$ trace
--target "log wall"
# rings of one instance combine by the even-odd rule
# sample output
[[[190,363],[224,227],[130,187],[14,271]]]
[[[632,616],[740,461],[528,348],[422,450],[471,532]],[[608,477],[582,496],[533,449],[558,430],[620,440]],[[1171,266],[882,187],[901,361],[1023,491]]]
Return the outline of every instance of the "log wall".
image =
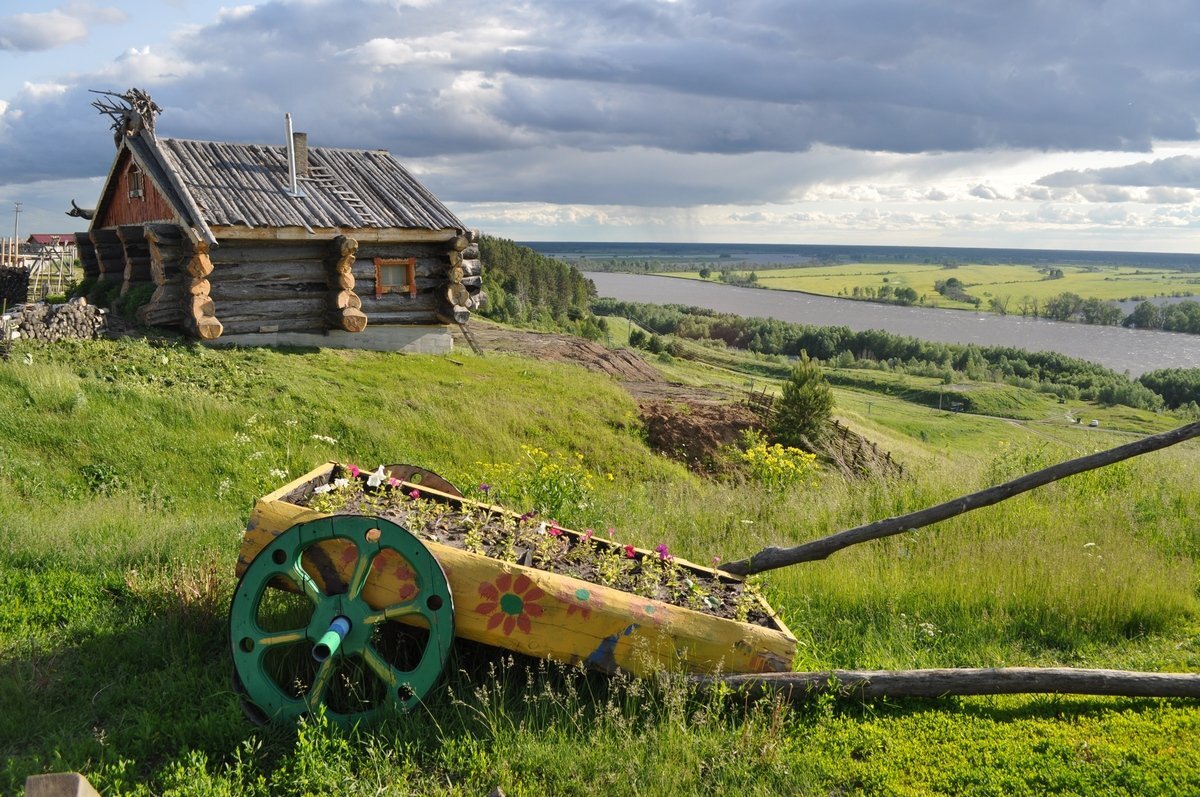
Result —
[[[93,232],[92,239],[100,279],[113,278],[108,261],[119,255],[123,264],[124,291],[141,284],[155,284],[154,296],[138,312],[139,320],[148,325],[178,326],[206,340],[218,335],[284,331],[322,332],[335,328],[357,333],[371,324],[426,325],[440,323],[463,323],[481,300],[478,251],[470,235],[437,244],[361,242],[346,236],[315,240],[227,240],[205,252],[175,224],[161,223]],[[416,296],[400,291],[375,298],[375,257],[390,259],[415,258]]]

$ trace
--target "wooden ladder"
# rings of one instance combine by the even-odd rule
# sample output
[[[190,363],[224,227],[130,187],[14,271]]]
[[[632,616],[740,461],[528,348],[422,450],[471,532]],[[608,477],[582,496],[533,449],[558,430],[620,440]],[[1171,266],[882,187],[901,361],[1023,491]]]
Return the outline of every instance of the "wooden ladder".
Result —
[[[309,167],[308,180],[325,189],[349,206],[362,220],[366,224],[380,224],[379,220],[358,194],[344,186],[327,166],[313,165]]]

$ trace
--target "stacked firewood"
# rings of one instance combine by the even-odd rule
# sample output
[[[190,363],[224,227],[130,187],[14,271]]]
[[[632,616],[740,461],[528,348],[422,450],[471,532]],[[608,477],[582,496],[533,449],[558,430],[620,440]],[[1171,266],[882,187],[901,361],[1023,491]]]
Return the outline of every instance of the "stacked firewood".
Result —
[[[0,307],[11,307],[17,304],[26,302],[28,298],[29,271],[25,268],[6,266],[0,266]]]
[[[9,339],[28,339],[49,342],[54,342],[65,339],[93,339],[99,337],[106,328],[106,311],[88,303],[84,298],[76,298],[65,304],[55,305],[44,303],[33,303],[18,305],[0,319],[1,325]]]

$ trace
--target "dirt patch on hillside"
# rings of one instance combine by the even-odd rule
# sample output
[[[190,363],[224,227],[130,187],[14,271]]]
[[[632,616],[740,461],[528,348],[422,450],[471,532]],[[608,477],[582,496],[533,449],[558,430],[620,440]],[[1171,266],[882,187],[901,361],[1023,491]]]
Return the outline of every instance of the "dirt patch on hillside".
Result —
[[[720,450],[737,442],[745,430],[761,428],[761,422],[757,415],[744,404],[712,404],[681,401],[640,402],[641,416],[646,429],[648,443],[655,451],[684,463],[695,472],[712,475],[722,473],[727,467],[719,455]]]
[[[736,396],[709,389],[671,383],[636,351],[627,349],[612,350],[580,338],[561,334],[508,329],[472,319],[469,329],[470,335],[482,350],[512,353],[543,360],[577,363],[589,369],[615,377],[637,401],[650,446],[656,451],[684,463],[695,472],[713,474],[722,469],[718,455],[719,448],[736,442],[746,428],[761,428],[760,418]],[[465,348],[468,344],[461,332],[455,332],[456,344]]]
[[[591,370],[611,375],[623,382],[665,382],[661,374],[633,351],[626,349],[611,350],[591,341],[565,334],[508,329],[472,320],[468,331],[479,347],[485,351],[495,351],[519,354],[537,359],[577,363]],[[469,345],[460,332],[455,331],[456,345],[465,347]]]

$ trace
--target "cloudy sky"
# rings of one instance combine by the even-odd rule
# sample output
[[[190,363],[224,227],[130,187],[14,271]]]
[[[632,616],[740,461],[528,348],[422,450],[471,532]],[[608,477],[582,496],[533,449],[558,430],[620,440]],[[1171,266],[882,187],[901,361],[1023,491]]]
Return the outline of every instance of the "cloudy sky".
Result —
[[[471,226],[516,240],[596,240],[902,244],[1200,252],[1200,9],[1190,0],[823,0],[281,0],[229,7],[205,0],[70,0],[52,9],[46,0],[5,0],[0,9],[0,234],[11,234],[14,201],[23,203],[19,232],[59,232],[78,227],[62,213],[72,199],[93,206],[114,153],[108,120],[90,107],[90,89],[144,88],[164,109],[157,132],[168,137],[283,143],[283,113],[288,110],[313,144],[389,149]]]

